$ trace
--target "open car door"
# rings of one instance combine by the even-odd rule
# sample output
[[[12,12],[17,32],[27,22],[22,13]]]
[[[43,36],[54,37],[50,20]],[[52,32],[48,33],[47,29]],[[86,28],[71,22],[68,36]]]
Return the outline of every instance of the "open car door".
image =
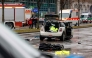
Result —
[[[66,35],[68,36],[72,36],[72,22],[64,22],[66,30]]]

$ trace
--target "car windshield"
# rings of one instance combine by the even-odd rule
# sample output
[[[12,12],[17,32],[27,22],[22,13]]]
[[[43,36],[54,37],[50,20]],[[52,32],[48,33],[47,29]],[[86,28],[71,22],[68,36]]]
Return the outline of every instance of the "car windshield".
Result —
[[[69,17],[69,13],[62,13],[62,16],[60,17],[64,18],[68,18]]]
[[[81,15],[80,19],[81,18],[87,18],[89,16],[87,15]]]

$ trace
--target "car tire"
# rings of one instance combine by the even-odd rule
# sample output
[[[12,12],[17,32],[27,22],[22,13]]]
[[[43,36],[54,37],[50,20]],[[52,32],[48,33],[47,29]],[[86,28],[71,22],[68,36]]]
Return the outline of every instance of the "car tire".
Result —
[[[60,41],[64,41],[65,39],[65,34],[64,32],[60,38]]]
[[[88,23],[87,21],[86,23]]]
[[[6,22],[5,25],[7,26],[11,29],[13,29],[14,28],[14,24],[11,22]]]
[[[74,23],[74,26],[78,26],[78,25],[77,21],[75,25]]]
[[[40,35],[40,41],[43,41],[44,39],[44,37]]]

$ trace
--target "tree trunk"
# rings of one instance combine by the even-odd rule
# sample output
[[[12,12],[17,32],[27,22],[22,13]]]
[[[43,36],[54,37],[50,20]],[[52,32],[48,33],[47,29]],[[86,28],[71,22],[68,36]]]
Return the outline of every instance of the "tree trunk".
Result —
[[[4,24],[4,0],[2,0],[2,21]]]

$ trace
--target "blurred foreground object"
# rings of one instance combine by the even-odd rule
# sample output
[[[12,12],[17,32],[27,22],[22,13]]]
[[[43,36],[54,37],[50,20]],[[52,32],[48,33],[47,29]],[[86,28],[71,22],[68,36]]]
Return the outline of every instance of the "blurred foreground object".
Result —
[[[83,56],[77,55],[70,55],[65,58],[85,58]]]
[[[38,51],[34,48],[27,42],[15,34],[8,28],[1,24],[0,25],[0,50],[1,50],[0,54],[5,58],[31,58],[40,57],[40,52]]]
[[[10,31],[12,30],[2,24],[0,22],[0,58],[54,58],[54,57],[58,58],[54,55],[50,54],[42,53],[31,46],[32,45],[28,43],[30,42],[28,42],[14,33],[15,32]]]

